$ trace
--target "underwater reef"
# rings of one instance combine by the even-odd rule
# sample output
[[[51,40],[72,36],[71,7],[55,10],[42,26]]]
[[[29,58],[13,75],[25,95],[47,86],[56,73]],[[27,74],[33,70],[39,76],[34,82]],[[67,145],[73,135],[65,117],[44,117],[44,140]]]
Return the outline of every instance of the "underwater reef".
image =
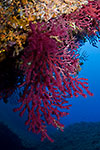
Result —
[[[81,123],[77,123],[70,125],[64,129],[64,132],[58,131],[53,135],[52,136],[55,140],[55,142],[53,143],[47,142],[49,141],[45,142],[45,141],[38,146],[37,145],[36,150],[56,150],[54,149],[59,150],[100,150],[100,122],[79,122]]]
[[[7,126],[0,122],[0,150],[4,150],[8,149],[13,150],[24,150],[20,140],[16,134],[14,134],[10,129],[9,130]]]
[[[0,149],[3,150],[9,149],[12,150],[56,150],[77,150],[100,150],[100,122],[79,122],[81,123],[77,123],[70,125],[64,129],[64,132],[58,131],[55,132],[52,136],[55,140],[55,142],[54,143],[50,143],[49,141],[38,142],[38,143],[34,140],[32,145],[28,145],[25,143],[22,144],[22,142],[19,137],[10,130],[7,126],[2,123],[0,123]]]
[[[64,125],[59,122],[61,117],[69,115],[68,109],[72,106],[69,101],[69,98],[82,96],[86,99],[87,95],[93,96],[93,93],[89,90],[88,79],[81,77],[77,76],[81,70],[81,66],[85,59],[83,54],[83,59],[82,61],[78,48],[81,46],[82,42],[85,43],[87,38],[94,47],[97,41],[95,37],[100,38],[100,0],[88,1],[65,1],[63,5],[59,0],[55,1],[42,0],[39,2],[36,0],[24,0],[17,1],[8,0],[10,1],[5,0],[0,2],[0,45],[0,79],[2,84],[0,86],[0,99],[6,103],[10,101],[10,98],[12,94],[16,93],[18,88],[20,90],[19,97],[13,111],[16,112],[18,111],[21,117],[26,113],[26,120],[24,124],[28,126],[28,130],[41,135],[41,142],[47,137],[51,142],[55,141],[47,134],[47,126],[51,125],[56,128],[59,128],[62,132],[64,129]],[[51,7],[59,9],[52,14]],[[67,7],[66,10],[63,8]]]

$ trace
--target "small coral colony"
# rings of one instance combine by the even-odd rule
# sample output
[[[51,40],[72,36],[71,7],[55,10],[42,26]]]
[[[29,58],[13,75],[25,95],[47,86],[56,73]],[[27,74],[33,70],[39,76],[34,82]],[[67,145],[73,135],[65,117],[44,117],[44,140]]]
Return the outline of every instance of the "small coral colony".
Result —
[[[78,74],[81,70],[81,66],[85,58],[80,56],[79,48],[81,45],[81,41],[86,42],[86,37],[93,38],[92,42],[95,43],[96,39],[95,38],[99,38],[100,28],[100,0],[33,0],[1,0],[0,5],[0,99],[4,101],[5,103],[9,102],[12,95],[17,93],[19,96],[17,100],[16,105],[13,112],[19,111],[21,116],[26,113],[26,120],[25,125],[28,125],[28,130],[30,130],[34,133],[41,133],[41,142],[47,137],[52,143],[53,139],[47,134],[47,125],[51,125],[63,131],[64,125],[60,123],[60,118],[69,114],[67,110],[71,107],[68,100],[73,96],[77,97],[80,95],[86,98],[88,93],[91,97],[93,94],[89,90],[88,82],[86,78],[79,78]]]

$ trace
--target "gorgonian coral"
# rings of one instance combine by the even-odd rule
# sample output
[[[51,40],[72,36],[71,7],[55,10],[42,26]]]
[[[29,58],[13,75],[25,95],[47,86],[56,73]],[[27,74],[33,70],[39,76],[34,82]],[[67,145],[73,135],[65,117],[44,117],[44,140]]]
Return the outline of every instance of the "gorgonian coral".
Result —
[[[60,117],[68,115],[68,113],[66,109],[70,109],[71,104],[69,104],[67,98],[73,96],[77,97],[81,95],[86,98],[85,90],[90,96],[94,95],[88,90],[88,86],[87,79],[83,78],[79,78],[77,74],[80,70],[80,57],[78,53],[77,49],[79,45],[77,37],[78,32],[82,36],[86,35],[90,36],[93,35],[97,35],[97,31],[100,31],[100,5],[99,1],[94,1],[89,1],[88,5],[83,7],[75,12],[68,15],[63,15],[54,19],[49,20],[47,23],[41,21],[36,23],[30,22],[30,26],[31,30],[29,33],[27,42],[22,57],[21,56],[22,61],[20,64],[20,68],[24,73],[24,77],[23,82],[18,85],[19,88],[22,87],[24,88],[18,101],[20,106],[14,109],[15,112],[19,110],[22,117],[24,113],[27,112],[28,118],[25,124],[29,126],[29,130],[31,130],[35,133],[41,133],[41,140],[43,141],[46,136],[49,140],[54,141],[47,135],[47,124],[50,124],[63,130],[63,126],[60,122]],[[25,8],[26,13],[27,15],[27,11]],[[26,4],[27,0],[25,3]],[[29,25],[28,28],[29,30]]]
[[[68,23],[69,21],[70,26],[76,30],[78,30],[88,35],[88,36],[93,35],[97,35],[96,32],[100,32],[100,0],[96,0],[92,1],[89,1],[87,5],[85,6],[84,4],[83,7],[75,12],[72,13],[68,15],[66,15],[63,17],[65,21],[66,22]]]
[[[46,136],[49,140],[53,141],[47,134],[46,124],[51,124],[55,127],[59,127],[62,131],[64,126],[59,122],[60,117],[68,115],[68,112],[65,110],[70,108],[71,104],[68,104],[67,97],[72,97],[73,95],[77,97],[80,95],[86,97],[86,95],[82,89],[82,88],[86,90],[90,96],[91,95],[93,94],[88,90],[88,86],[87,79],[82,78],[78,78],[76,74],[80,70],[80,66],[77,52],[76,48],[78,47],[74,40],[70,39],[70,37],[67,31],[62,28],[60,24],[54,25],[56,24],[49,23],[47,24],[43,22],[42,23],[32,24],[30,21],[30,26],[32,31],[29,34],[28,41],[28,45],[24,50],[24,55],[22,56],[22,60],[23,62],[20,67],[24,72],[25,77],[25,81],[21,84],[20,83],[19,87],[25,86],[22,95],[18,102],[20,103],[20,107],[14,109],[15,113],[17,111],[21,111],[20,114],[22,117],[26,110],[28,113],[28,118],[25,124],[29,126],[29,130],[31,130],[35,133],[41,133],[41,140],[43,141]],[[64,38],[67,39],[63,43]],[[67,46],[64,45],[67,44]]]

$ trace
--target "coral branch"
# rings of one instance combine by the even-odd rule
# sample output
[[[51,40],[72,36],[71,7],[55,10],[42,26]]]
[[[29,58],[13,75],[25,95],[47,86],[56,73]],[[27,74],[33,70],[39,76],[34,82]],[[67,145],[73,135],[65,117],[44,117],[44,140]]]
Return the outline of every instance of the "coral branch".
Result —
[[[89,85],[88,84],[84,78],[81,79],[76,76],[77,72],[79,68],[79,54],[77,54],[77,50],[74,50],[77,48],[78,44],[74,42],[74,38],[70,39],[68,32],[62,28],[60,28],[60,25],[55,26],[53,25],[51,20],[51,24],[42,23],[32,24],[30,21],[30,25],[32,32],[29,33],[28,44],[24,51],[24,55],[22,56],[23,62],[21,65],[21,69],[24,70],[25,78],[24,86],[25,86],[23,93],[23,94],[18,102],[22,105],[18,108],[15,108],[14,111],[21,111],[19,116],[23,116],[24,112],[28,110],[28,118],[25,124],[29,126],[29,130],[32,130],[32,132],[37,133],[41,133],[41,138],[42,142],[46,136],[51,142],[52,140],[47,134],[46,126],[47,124],[51,124],[55,127],[60,129],[63,130],[63,125],[59,122],[60,118],[60,117],[65,116],[69,114],[69,113],[65,111],[68,110],[71,106],[71,104],[68,104],[67,97],[72,97],[73,95],[77,97],[79,95],[86,97],[86,95],[83,91],[82,88],[86,90],[87,91],[89,95],[93,95],[88,91],[88,86],[85,86],[86,84]],[[64,46],[64,42],[61,40],[65,38],[63,37],[67,37],[66,41],[69,46],[68,47]]]

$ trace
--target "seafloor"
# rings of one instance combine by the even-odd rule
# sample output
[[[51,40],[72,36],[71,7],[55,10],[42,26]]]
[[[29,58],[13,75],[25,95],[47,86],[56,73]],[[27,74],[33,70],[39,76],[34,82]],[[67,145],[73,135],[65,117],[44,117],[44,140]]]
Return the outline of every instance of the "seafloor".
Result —
[[[22,143],[23,143],[17,135],[10,130],[9,130],[7,126],[6,126],[2,123],[0,123],[0,150],[36,150],[100,150],[100,122],[95,123],[91,122],[87,123],[86,122],[82,122],[80,123],[76,123],[65,128],[64,132],[59,132],[61,131],[54,132],[56,133],[51,136],[53,137],[55,141],[54,143],[50,143],[50,141],[46,141],[38,143],[34,141],[33,140],[34,145],[32,148],[30,144],[30,148],[29,149],[26,144],[26,147],[24,142],[24,146]]]

